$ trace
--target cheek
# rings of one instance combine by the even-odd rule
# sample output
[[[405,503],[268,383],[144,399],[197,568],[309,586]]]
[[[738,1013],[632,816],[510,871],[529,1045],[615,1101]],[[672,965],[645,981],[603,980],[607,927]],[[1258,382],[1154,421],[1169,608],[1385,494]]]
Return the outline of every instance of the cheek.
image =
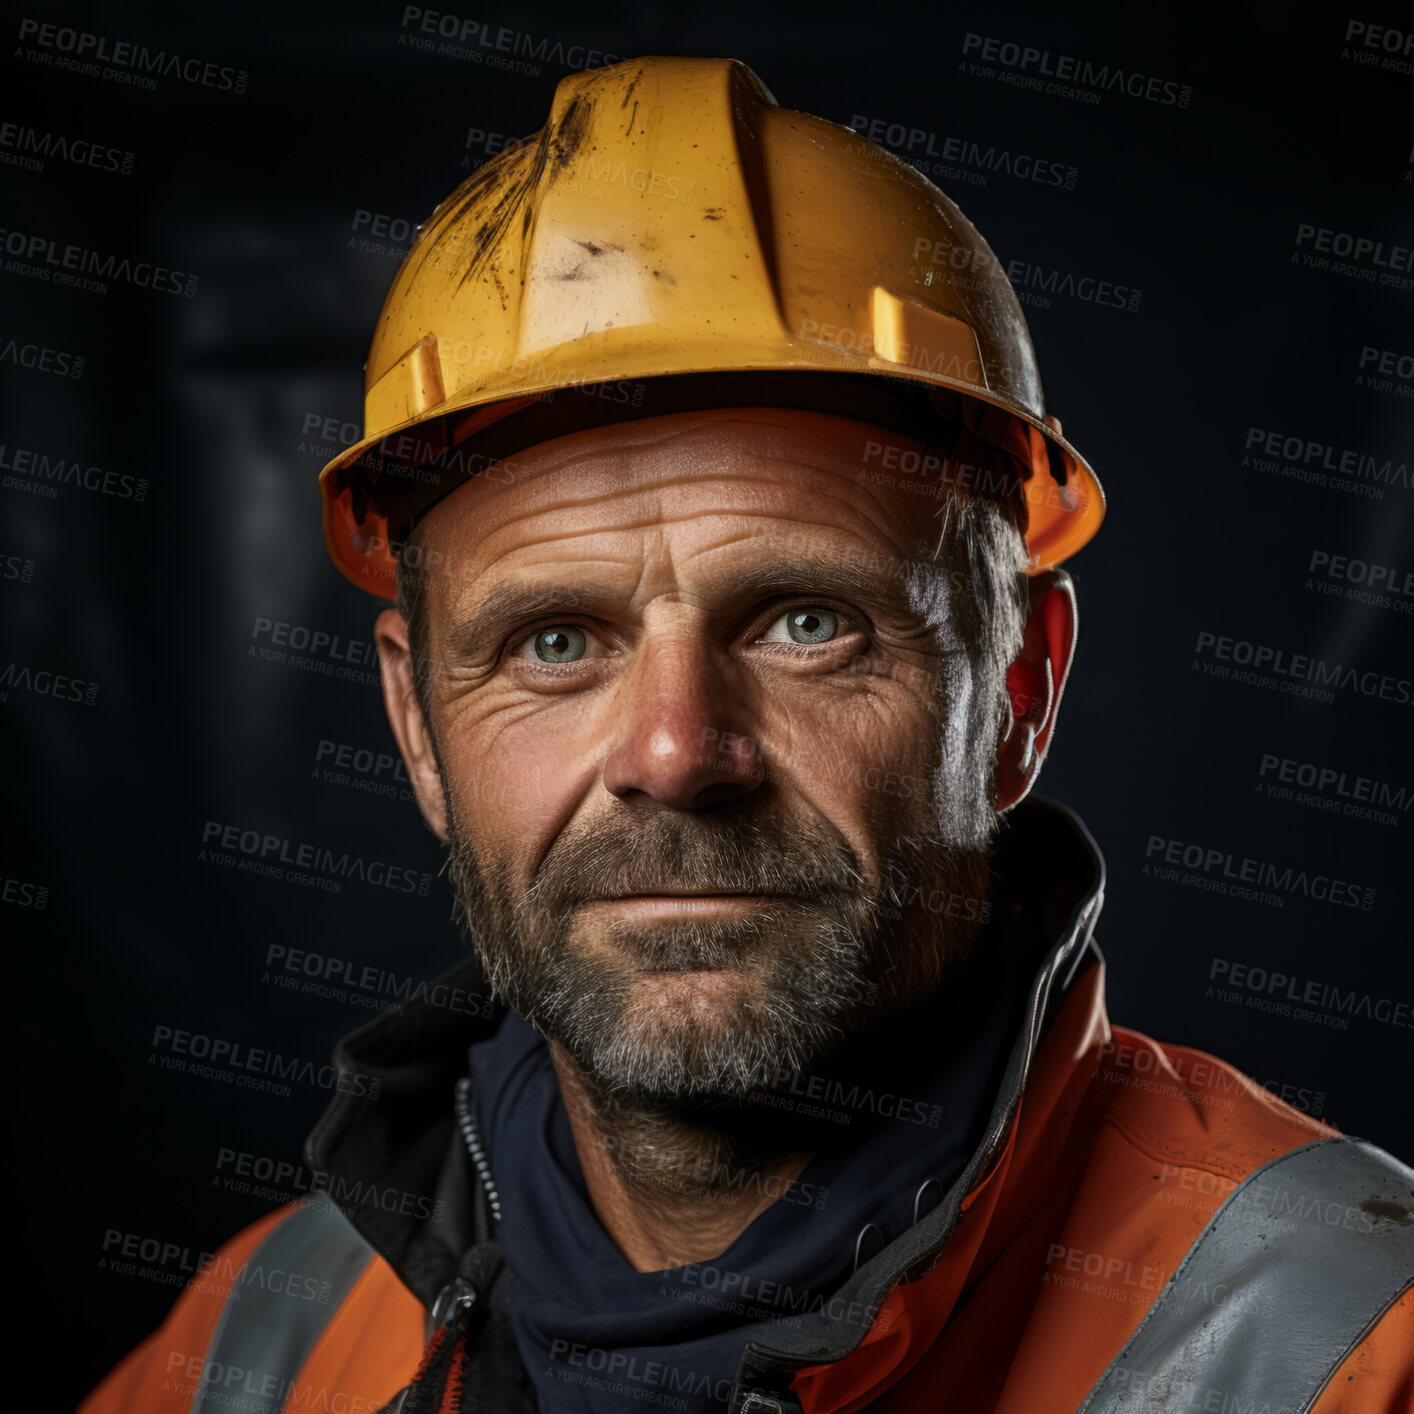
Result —
[[[869,678],[854,687],[767,699],[761,737],[769,768],[787,793],[801,796],[844,835],[871,876],[877,878],[882,856],[893,849],[899,835],[912,830],[927,810],[931,766],[936,762],[938,719],[927,697],[903,684]]]
[[[517,883],[526,884],[541,858],[597,781],[601,757],[592,728],[592,714],[581,710],[557,710],[551,724],[542,710],[482,703],[454,706],[447,710],[437,736],[446,782],[457,813],[481,859],[508,864]]]

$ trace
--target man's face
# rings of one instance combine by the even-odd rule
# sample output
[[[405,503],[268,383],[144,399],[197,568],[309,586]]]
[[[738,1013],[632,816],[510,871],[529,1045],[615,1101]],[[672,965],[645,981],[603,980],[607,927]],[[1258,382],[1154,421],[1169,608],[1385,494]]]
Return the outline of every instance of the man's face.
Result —
[[[536,447],[455,492],[428,515],[420,539],[427,576],[430,729],[440,767],[454,888],[493,988],[575,1059],[593,1083],[652,1101],[739,1098],[821,1058],[837,1039],[930,992],[973,934],[986,891],[985,845],[993,824],[986,764],[996,740],[966,740],[974,671],[949,626],[948,596],[968,589],[925,565],[936,501],[865,474],[888,432],[820,414],[738,410],[674,415],[578,434]]]

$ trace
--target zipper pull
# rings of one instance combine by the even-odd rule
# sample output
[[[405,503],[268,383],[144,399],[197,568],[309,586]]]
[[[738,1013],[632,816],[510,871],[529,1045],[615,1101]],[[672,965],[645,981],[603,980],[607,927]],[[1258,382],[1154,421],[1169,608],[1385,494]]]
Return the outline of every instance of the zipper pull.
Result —
[[[438,1293],[430,1313],[432,1329],[417,1372],[396,1406],[403,1414],[445,1414],[460,1408],[463,1397],[468,1359],[466,1326],[468,1315],[481,1298],[478,1290],[462,1277],[456,1277]]]
[[[431,1310],[431,1319],[434,1330],[439,1330],[455,1324],[462,1324],[480,1299],[479,1291],[462,1277],[457,1277],[439,1291]]]

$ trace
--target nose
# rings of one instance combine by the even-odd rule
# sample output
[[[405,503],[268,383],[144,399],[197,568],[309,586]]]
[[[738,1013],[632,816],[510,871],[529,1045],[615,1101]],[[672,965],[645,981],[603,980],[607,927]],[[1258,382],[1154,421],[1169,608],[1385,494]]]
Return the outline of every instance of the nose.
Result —
[[[641,647],[631,670],[618,685],[613,709],[618,715],[618,736],[603,769],[604,788],[624,802],[649,801],[676,810],[697,810],[743,797],[758,789],[766,775],[758,744],[750,730],[750,711],[743,699],[743,687],[727,665],[714,661],[707,648],[682,641]]]

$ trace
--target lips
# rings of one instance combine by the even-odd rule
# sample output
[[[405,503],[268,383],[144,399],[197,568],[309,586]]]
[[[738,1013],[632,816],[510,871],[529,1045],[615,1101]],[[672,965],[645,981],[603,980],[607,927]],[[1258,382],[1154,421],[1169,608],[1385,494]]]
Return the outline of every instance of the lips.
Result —
[[[762,897],[777,896],[776,891],[723,889],[685,890],[673,890],[658,888],[652,888],[619,893],[600,895],[585,901],[617,901],[629,899],[709,899],[735,897]]]

